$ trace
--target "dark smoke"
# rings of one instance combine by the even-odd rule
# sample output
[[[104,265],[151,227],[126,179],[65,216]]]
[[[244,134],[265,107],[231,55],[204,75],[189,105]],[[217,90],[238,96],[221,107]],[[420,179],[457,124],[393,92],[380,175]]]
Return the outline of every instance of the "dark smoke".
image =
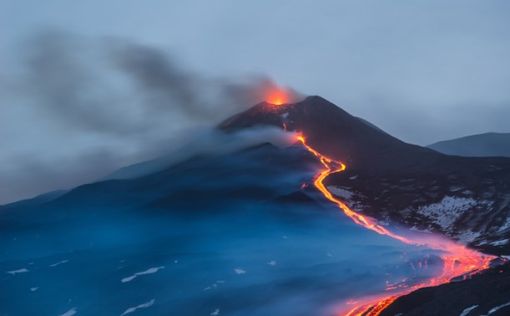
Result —
[[[100,73],[96,72],[97,67],[92,60],[86,58],[87,51],[82,49],[84,45],[75,38],[59,33],[46,33],[34,38],[24,46],[23,51],[28,52],[25,57],[24,82],[20,83],[23,96],[33,99],[31,104],[40,113],[59,123],[66,124],[71,127],[88,130],[98,133],[110,133],[127,134],[140,131],[141,126],[123,117],[122,107],[117,105],[126,101],[126,97],[106,89],[105,76],[110,76],[111,69],[103,69]]]
[[[2,131],[19,136],[1,143],[0,170],[3,175],[0,181],[0,203],[10,201],[56,189],[65,188],[96,179],[109,173],[118,168],[168,152],[193,128],[212,126],[227,117],[263,100],[265,91],[276,86],[269,78],[261,76],[241,78],[208,78],[185,68],[180,61],[161,49],[118,38],[91,39],[60,32],[51,31],[35,36],[23,44],[20,50],[20,67],[0,80],[5,117],[12,112],[16,115],[17,125],[4,124]],[[36,139],[32,137],[33,131],[38,131]]]
[[[177,61],[172,59],[162,51],[154,48],[137,44],[124,42],[111,45],[113,53],[111,56],[120,70],[133,80],[138,90],[143,96],[152,109],[159,110],[165,110],[171,105],[175,105],[181,113],[192,119],[198,120],[215,121],[221,120],[246,106],[254,104],[264,100],[267,92],[278,87],[271,79],[263,76],[254,76],[249,78],[231,79],[205,78],[195,73],[184,70],[177,65]],[[291,100],[301,98],[300,94],[289,88],[283,88],[291,94]]]
[[[163,117],[171,121],[174,116],[180,116],[191,121],[212,122],[220,120],[231,114],[248,106],[264,100],[264,92],[277,86],[270,79],[262,76],[236,79],[206,78],[182,67],[165,52],[156,48],[120,39],[112,39],[96,41],[74,37],[64,33],[51,32],[39,35],[25,45],[23,51],[28,52],[25,61],[25,90],[23,94],[29,93],[36,101],[38,110],[49,112],[50,116],[57,116],[62,122],[97,132],[118,133],[122,134],[137,133],[153,126],[153,122]],[[132,117],[126,111],[137,111],[142,116]],[[118,84],[124,85],[119,89]]]
[[[120,71],[124,72],[134,83],[139,92],[143,95],[148,105],[153,105],[152,109],[165,111],[174,103],[183,113],[192,118],[202,119],[206,111],[205,102],[199,99],[203,96],[200,91],[205,84],[202,79],[180,69],[173,60],[161,51],[154,48],[132,43],[123,43],[114,47],[111,57],[114,62]]]

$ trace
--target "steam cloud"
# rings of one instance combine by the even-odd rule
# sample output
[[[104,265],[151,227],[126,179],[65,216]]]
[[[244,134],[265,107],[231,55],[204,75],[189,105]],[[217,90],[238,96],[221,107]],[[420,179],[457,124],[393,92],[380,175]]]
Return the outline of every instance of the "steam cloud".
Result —
[[[12,74],[0,74],[0,90],[3,96],[0,134],[15,135],[1,142],[0,170],[3,174],[0,183],[0,204],[56,189],[65,188],[101,177],[120,167],[167,153],[189,139],[190,129],[212,126],[228,116],[264,99],[264,92],[277,85],[268,78],[260,76],[243,78],[208,78],[184,68],[180,62],[163,51],[153,47],[117,38],[90,39],[55,31],[37,35],[24,43],[21,50],[22,61],[20,69],[15,69]]]

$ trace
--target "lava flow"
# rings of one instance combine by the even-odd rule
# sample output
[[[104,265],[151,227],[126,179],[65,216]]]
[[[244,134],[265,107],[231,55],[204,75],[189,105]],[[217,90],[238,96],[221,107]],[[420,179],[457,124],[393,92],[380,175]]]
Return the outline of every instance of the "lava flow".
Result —
[[[398,298],[411,292],[424,287],[435,286],[449,282],[452,278],[461,276],[468,277],[473,274],[489,267],[489,263],[494,257],[485,255],[449,240],[435,236],[423,236],[418,240],[402,236],[392,232],[382,226],[374,219],[360,214],[350,209],[348,205],[335,197],[328,189],[324,183],[324,181],[329,175],[341,172],[346,169],[346,165],[341,162],[330,158],[322,154],[310,146],[303,135],[298,135],[297,140],[301,142],[308,151],[318,158],[324,168],[318,173],[314,181],[314,185],[324,196],[328,200],[336,204],[346,216],[352,219],[355,223],[382,235],[385,235],[398,240],[404,243],[427,247],[436,250],[441,251],[442,266],[442,270],[441,274],[426,281],[412,285],[403,284],[396,287],[392,287],[387,289],[390,293],[372,296],[360,299],[353,303],[354,307],[342,314],[346,316],[375,316],[379,315]]]

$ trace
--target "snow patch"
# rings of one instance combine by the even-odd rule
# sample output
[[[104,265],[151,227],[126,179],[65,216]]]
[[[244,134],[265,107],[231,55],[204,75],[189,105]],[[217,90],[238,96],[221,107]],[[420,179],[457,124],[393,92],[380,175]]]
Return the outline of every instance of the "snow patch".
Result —
[[[504,239],[502,240],[496,241],[489,243],[490,245],[495,246],[502,246],[506,244],[510,241],[510,239]]]
[[[61,261],[60,261],[53,264],[50,264],[49,267],[55,267],[66,263],[70,261],[66,259]]]
[[[77,314],[77,310],[76,307],[74,307],[64,313],[59,316],[72,316],[76,314]]]
[[[434,220],[436,224],[440,226],[444,229],[449,228],[457,219],[461,214],[477,205],[477,201],[471,198],[458,197],[452,196],[446,196],[439,202],[419,207],[417,213],[424,215]]]
[[[132,307],[130,307],[124,311],[121,315],[121,316],[129,314],[134,312],[139,309],[144,309],[150,307],[155,303],[155,299],[151,299],[151,300],[145,303]]]
[[[510,306],[510,302],[507,302],[507,303],[494,307],[491,309],[489,311],[487,315],[488,315],[492,314],[505,307],[506,307]]]
[[[346,188],[342,187],[328,186],[330,187],[327,187],[329,191],[333,193],[334,195],[346,200],[350,200],[354,194]]]
[[[208,291],[209,290],[218,288],[219,284],[221,284],[226,283],[222,280],[218,280],[216,281],[212,284],[211,285],[204,288],[204,291]]]
[[[13,275],[17,275],[16,274],[29,272],[29,270],[25,268],[22,268],[20,269],[8,271],[6,273]]]
[[[235,267],[234,272],[239,275],[246,274],[246,270],[240,268],[236,268]]]
[[[506,230],[510,228],[510,217],[508,218],[507,218],[504,224],[500,227],[498,231],[501,232]]]
[[[138,276],[151,274],[155,273],[164,268],[164,266],[160,266],[158,267],[152,267],[146,270],[141,272],[137,272],[134,274],[130,276],[126,277],[122,279],[121,280],[122,283],[130,282],[131,281],[138,277]]]
[[[475,305],[471,306],[463,310],[459,316],[466,316],[472,311],[478,307],[480,305]]]
[[[449,191],[452,192],[457,192],[463,189],[462,187],[458,186],[453,186],[449,188]]]

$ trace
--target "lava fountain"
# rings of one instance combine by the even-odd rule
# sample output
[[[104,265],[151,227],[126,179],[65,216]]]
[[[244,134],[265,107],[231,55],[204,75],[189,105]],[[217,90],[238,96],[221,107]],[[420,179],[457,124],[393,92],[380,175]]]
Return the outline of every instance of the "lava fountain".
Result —
[[[280,106],[281,106],[290,102],[291,100],[291,94],[290,92],[276,86],[274,86],[269,89],[266,93],[266,102],[267,102],[273,105]]]
[[[346,316],[375,316],[379,315],[398,298],[420,288],[440,285],[448,282],[455,277],[468,277],[473,274],[489,267],[490,262],[494,257],[485,255],[447,239],[436,236],[407,237],[397,234],[378,224],[376,220],[353,211],[348,205],[334,196],[324,184],[324,180],[331,174],[342,172],[348,168],[345,164],[322,154],[307,143],[306,139],[302,134],[298,134],[297,139],[303,146],[319,160],[323,167],[315,177],[314,184],[327,200],[337,205],[339,209],[355,223],[375,232],[395,239],[407,244],[422,246],[441,252],[442,270],[439,275],[420,283],[411,285],[403,284],[396,287],[388,288],[386,293],[362,298],[355,301],[354,306],[339,314]]]

